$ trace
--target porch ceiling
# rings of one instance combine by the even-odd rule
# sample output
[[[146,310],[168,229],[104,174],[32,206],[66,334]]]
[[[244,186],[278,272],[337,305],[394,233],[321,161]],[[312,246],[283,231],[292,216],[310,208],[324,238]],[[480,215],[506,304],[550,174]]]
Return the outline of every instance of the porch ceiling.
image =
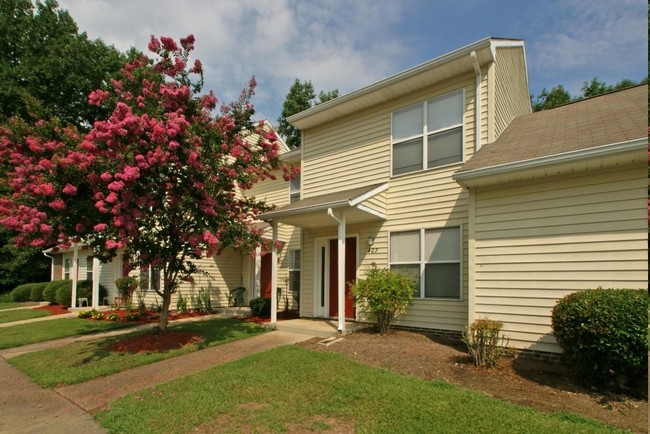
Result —
[[[328,215],[328,209],[335,211],[344,211],[347,225],[372,221],[385,220],[386,211],[384,206],[368,203],[369,200],[382,193],[388,188],[388,184],[376,184],[303,199],[299,201],[263,214],[258,217],[264,220],[287,224],[303,228],[317,228],[337,226],[338,222]]]

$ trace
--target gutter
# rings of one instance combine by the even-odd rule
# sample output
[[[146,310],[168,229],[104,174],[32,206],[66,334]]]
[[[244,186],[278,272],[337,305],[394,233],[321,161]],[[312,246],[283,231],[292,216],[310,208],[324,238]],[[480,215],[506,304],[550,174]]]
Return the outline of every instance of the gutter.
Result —
[[[42,251],[43,255],[51,259],[51,275],[50,280],[53,281],[54,279],[54,257],[48,254],[47,251]]]
[[[470,59],[471,57],[473,67],[476,74],[475,101],[475,153],[479,150],[481,146],[480,142],[481,132],[481,96],[480,89],[482,78],[480,66],[478,61],[475,49],[470,54]]]

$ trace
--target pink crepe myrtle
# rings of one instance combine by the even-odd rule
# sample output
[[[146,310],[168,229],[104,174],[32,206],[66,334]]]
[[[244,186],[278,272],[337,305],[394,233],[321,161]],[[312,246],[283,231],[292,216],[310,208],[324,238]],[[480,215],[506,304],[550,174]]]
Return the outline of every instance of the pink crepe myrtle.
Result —
[[[108,119],[96,122],[86,136],[47,119],[32,126],[16,123],[0,130],[0,162],[9,169],[0,183],[0,224],[16,232],[19,244],[67,247],[80,238],[94,250],[93,255],[103,261],[109,260],[121,249],[127,249],[127,261],[137,267],[161,267],[165,279],[159,294],[163,300],[160,329],[165,331],[171,296],[182,278],[188,278],[197,271],[196,259],[217,254],[229,246],[249,252],[257,246],[270,247],[254,223],[258,214],[270,208],[265,202],[237,195],[237,189],[245,190],[266,179],[274,179],[279,170],[287,180],[297,174],[295,168],[280,163],[277,137],[264,126],[251,120],[255,110],[250,102],[256,84],[253,78],[235,102],[223,104],[215,114],[218,102],[213,93],[201,94],[203,79],[202,63],[188,59],[196,40],[191,34],[177,43],[171,38],[152,38],[148,46],[156,58],[136,57],[104,88],[89,93],[89,104],[107,107],[112,112]]]

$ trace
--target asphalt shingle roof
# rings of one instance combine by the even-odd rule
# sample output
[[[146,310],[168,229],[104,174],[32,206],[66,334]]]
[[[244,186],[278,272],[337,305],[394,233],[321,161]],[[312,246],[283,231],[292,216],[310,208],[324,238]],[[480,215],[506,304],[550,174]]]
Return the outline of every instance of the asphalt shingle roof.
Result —
[[[606,145],[644,138],[648,133],[648,84],[610,93],[547,110],[516,117],[502,133],[496,141],[485,145],[467,162],[460,168],[459,173],[544,157]]]

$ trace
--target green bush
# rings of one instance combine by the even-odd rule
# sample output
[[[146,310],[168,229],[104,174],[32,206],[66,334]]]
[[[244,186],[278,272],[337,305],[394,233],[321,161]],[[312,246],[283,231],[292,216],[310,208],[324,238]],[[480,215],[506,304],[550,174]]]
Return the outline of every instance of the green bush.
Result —
[[[77,287],[77,297],[83,297],[88,298],[89,302],[93,301],[92,300],[92,280],[79,280]],[[100,284],[99,287],[99,302],[103,301],[103,298],[107,296],[107,290],[104,285]]]
[[[495,365],[499,357],[503,354],[504,350],[507,345],[507,340],[500,333],[504,324],[500,321],[491,320],[487,318],[476,319],[471,325],[466,327],[462,337],[463,342],[467,345],[469,353],[474,359],[476,366],[483,366],[490,367]]]
[[[44,300],[43,296],[43,292],[45,288],[49,282],[38,282],[40,283],[36,283],[32,284],[32,286],[30,294],[30,300],[33,301],[42,301]]]
[[[72,281],[70,279],[65,281],[57,281],[61,283],[56,286],[55,293],[55,303],[65,306],[71,306]],[[81,280],[77,282],[77,298],[87,298],[90,304],[92,301],[92,281],[88,280]],[[99,302],[106,296],[107,292],[106,288],[100,284],[99,287]]]
[[[367,273],[367,279],[358,279],[351,290],[359,309],[367,320],[374,322],[378,325],[380,334],[386,334],[389,330],[391,324],[397,316],[404,312],[412,299],[415,281],[409,277],[387,269],[380,269],[373,263],[371,268]]]
[[[11,295],[12,301],[17,302],[25,302],[30,301],[30,298],[33,285],[32,283],[28,283],[22,284],[16,287],[11,291]]]
[[[271,298],[259,298],[255,298],[250,300],[249,305],[251,310],[251,314],[255,316],[265,317],[269,317],[271,313]]]
[[[648,350],[648,304],[647,291],[643,289],[597,289],[570,294],[558,301],[552,312],[552,325],[557,342],[563,349],[566,356],[574,365],[581,376],[589,381],[616,391],[628,391],[647,394]]]
[[[57,304],[56,296],[56,292],[60,286],[68,286],[71,290],[72,280],[56,280],[48,283],[43,291],[43,299],[53,304]]]
[[[66,285],[60,285],[56,288],[55,297],[56,303],[63,306],[70,307],[71,305],[71,282],[70,286]]]

